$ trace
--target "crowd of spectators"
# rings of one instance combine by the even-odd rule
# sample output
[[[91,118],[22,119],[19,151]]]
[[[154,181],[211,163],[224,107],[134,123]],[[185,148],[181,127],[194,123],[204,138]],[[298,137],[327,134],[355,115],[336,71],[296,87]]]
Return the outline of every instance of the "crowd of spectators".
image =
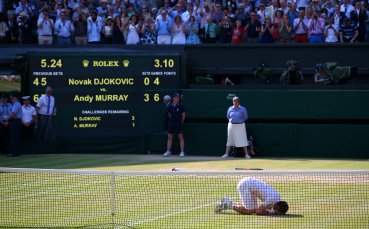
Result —
[[[9,43],[49,45],[53,44],[64,45],[74,44],[78,45],[93,44],[185,44],[218,43],[238,44],[243,43],[331,43],[368,42],[368,1],[336,0],[208,0],[19,0],[15,0],[0,9],[0,44]]]

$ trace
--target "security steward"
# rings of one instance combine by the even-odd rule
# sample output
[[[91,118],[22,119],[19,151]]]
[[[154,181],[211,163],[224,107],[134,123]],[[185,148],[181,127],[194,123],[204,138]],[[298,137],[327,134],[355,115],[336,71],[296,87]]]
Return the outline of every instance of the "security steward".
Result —
[[[6,155],[12,157],[16,156],[20,156],[21,152],[21,130],[22,126],[21,122],[22,112],[22,107],[19,101],[18,102],[19,94],[15,92],[11,94],[11,98],[12,106],[11,112],[8,119],[9,123],[10,143],[10,154]]]
[[[11,112],[12,107],[10,103],[8,103],[8,96],[4,93],[1,97],[0,110],[0,154],[5,156],[8,152],[9,148],[9,123],[8,119]]]

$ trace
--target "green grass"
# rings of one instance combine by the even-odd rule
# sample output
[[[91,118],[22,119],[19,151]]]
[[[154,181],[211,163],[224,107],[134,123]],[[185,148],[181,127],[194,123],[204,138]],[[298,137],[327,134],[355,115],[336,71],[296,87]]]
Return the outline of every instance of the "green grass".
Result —
[[[260,173],[252,174],[275,187],[291,207],[286,216],[273,217],[253,216],[243,216],[229,210],[218,214],[214,214],[214,206],[223,196],[229,196],[238,202],[237,183],[241,178],[250,174],[213,175],[187,175],[170,171],[170,176],[150,175],[137,175],[133,176],[119,175],[115,176],[115,214],[113,218],[110,213],[111,209],[110,175],[41,174],[0,173],[0,227],[29,227],[62,228],[75,227],[98,228],[206,228],[328,228],[367,228],[369,224],[369,175],[278,175],[267,175]],[[18,158],[1,158],[0,167],[17,167],[50,168],[118,171],[169,171],[175,166],[187,171],[232,171],[237,167],[259,167],[265,170],[283,170],[288,169],[317,170],[368,170],[368,161],[362,160],[258,159],[249,160],[239,159],[221,160],[217,157],[209,157],[163,158],[157,155],[23,155]]]
[[[19,82],[12,82],[5,80],[0,80],[0,91],[4,92],[9,91],[15,90],[20,91],[21,87],[21,83]]]

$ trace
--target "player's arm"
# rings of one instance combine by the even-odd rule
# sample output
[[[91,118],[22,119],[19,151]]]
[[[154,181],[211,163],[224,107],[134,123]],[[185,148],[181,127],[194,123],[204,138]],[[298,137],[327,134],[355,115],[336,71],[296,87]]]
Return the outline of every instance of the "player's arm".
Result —
[[[254,210],[252,210],[246,209],[242,204],[238,203],[234,203],[232,207],[233,210],[241,214],[246,215],[250,215],[256,212],[255,208]]]
[[[258,209],[256,210],[256,214],[259,215],[269,215],[274,214],[273,207],[273,205],[269,204],[271,205],[263,206],[265,205],[260,205]]]

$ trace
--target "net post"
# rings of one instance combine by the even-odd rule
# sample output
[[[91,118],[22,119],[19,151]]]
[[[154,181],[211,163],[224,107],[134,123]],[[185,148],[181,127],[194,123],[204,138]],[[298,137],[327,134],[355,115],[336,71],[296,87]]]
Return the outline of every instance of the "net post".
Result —
[[[115,173],[113,172],[111,172],[111,194],[110,192],[111,200],[110,206],[111,208],[111,215],[114,216],[115,214]]]

